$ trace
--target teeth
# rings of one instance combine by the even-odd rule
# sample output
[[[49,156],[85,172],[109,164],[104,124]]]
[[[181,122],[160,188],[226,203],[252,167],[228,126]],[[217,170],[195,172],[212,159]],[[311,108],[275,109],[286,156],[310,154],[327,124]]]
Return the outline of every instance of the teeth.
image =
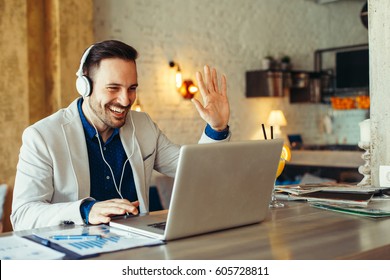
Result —
[[[126,110],[115,107],[111,106],[113,107],[110,107],[110,111],[111,110],[118,113],[122,113]]]

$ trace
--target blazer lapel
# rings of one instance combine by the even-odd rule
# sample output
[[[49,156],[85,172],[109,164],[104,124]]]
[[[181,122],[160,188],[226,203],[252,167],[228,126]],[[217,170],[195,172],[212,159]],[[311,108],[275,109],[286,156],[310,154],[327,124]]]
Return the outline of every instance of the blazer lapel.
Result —
[[[68,145],[68,149],[70,157],[71,164],[78,183],[78,198],[80,199],[85,198],[90,196],[90,172],[89,168],[87,147],[83,129],[81,121],[79,115],[77,105],[77,99],[66,109],[64,113],[64,117],[67,121],[62,125],[64,136]]]

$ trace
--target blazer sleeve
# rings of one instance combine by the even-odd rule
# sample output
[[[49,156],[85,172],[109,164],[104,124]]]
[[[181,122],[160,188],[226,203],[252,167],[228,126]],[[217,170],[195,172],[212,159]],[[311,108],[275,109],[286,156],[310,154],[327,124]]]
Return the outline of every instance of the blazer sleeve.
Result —
[[[64,202],[53,203],[53,198],[55,190],[53,177],[55,173],[51,151],[46,142],[39,131],[33,127],[29,127],[24,132],[22,138],[22,146],[20,150],[19,159],[17,167],[13,197],[11,220],[14,230],[22,230],[54,225],[60,224],[65,221],[72,221],[77,224],[84,224],[79,210],[80,205],[83,200],[75,200],[71,202],[64,198]]]

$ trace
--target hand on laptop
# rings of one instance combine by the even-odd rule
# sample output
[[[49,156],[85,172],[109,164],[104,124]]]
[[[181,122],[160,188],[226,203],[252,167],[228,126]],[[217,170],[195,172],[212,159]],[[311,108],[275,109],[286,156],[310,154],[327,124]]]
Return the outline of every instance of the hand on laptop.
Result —
[[[213,129],[217,131],[221,131],[227,128],[228,123],[230,115],[230,111],[229,104],[227,96],[227,84],[225,75],[222,75],[221,82],[221,86],[219,86],[218,81],[217,72],[215,68],[210,69],[207,65],[204,68],[204,79],[200,72],[196,72],[196,76],[200,91],[203,101],[203,106],[196,98],[192,99],[193,102],[200,115]]]
[[[112,199],[104,201],[97,202],[93,205],[89,214],[89,220],[88,218],[90,224],[97,224],[106,223],[110,222],[112,216],[121,215],[128,213],[130,213],[134,215],[138,215],[138,210],[139,202],[137,201],[131,202],[126,199]]]

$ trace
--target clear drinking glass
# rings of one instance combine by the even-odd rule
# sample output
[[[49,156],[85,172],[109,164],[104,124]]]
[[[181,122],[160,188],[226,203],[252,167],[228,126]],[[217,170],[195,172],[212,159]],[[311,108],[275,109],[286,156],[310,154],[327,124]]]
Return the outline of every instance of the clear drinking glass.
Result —
[[[290,149],[287,145],[283,145],[283,147],[281,155],[276,174],[275,179],[275,181],[280,176],[283,171],[285,167],[286,161],[289,161],[291,158],[291,153]],[[275,185],[274,183],[274,188],[272,192],[272,196],[271,199],[269,206],[271,208],[280,208],[285,206],[285,204],[279,201],[277,201],[275,193]]]

